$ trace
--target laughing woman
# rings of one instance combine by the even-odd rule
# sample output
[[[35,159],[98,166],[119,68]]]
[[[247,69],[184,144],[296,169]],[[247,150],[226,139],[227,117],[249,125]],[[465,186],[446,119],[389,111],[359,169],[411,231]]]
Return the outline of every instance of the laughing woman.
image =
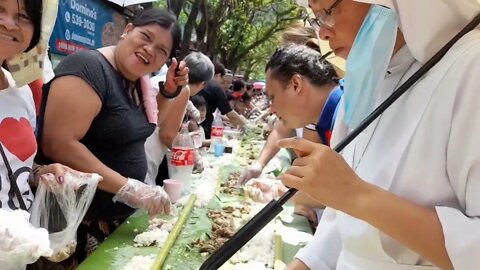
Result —
[[[56,174],[59,182],[63,181],[63,173],[66,168],[58,164],[40,167],[33,164],[33,160],[37,149],[37,145],[34,132],[36,124],[35,117],[35,107],[31,91],[28,86],[17,85],[11,73],[1,67],[0,75],[0,209],[10,211],[19,209],[28,210],[33,200],[33,195],[28,183],[30,173],[35,166],[32,180],[38,181],[40,175],[51,172]],[[0,1],[0,62],[5,63],[17,58],[23,53],[32,50],[36,50],[41,37],[42,25],[42,1],[24,0]],[[28,77],[22,74],[22,68],[15,69],[16,75]],[[36,80],[32,77],[31,81]]]
[[[58,164],[41,167],[36,166],[33,162],[37,149],[37,145],[35,137],[36,116],[34,102],[31,91],[26,84],[41,77],[41,71],[39,63],[30,61],[26,66],[20,67],[9,65],[4,65],[15,71],[14,76],[4,68],[0,68],[0,209],[3,217],[8,216],[10,212],[21,209],[26,211],[30,209],[33,199],[33,194],[29,185],[28,179],[38,181],[41,175],[47,173],[54,173],[58,181],[62,183],[64,172],[67,168]],[[41,33],[49,32],[44,29],[49,20],[43,20],[42,13],[43,6],[48,1],[30,0],[2,0],[0,4],[0,63],[7,63],[18,62],[23,53],[27,52],[35,54],[42,51],[42,46],[39,46],[40,41],[45,41],[49,38]],[[2,255],[11,251],[18,238],[14,239],[17,234],[25,234],[25,230],[17,233],[16,229],[29,225],[16,223],[14,228],[5,229],[0,237]],[[24,257],[37,257],[25,248],[22,255],[17,253],[13,256],[0,256],[0,264],[2,269],[7,269],[13,264],[18,266],[27,262],[21,262]],[[0,218],[0,227],[4,229],[9,220]],[[54,5],[50,3],[43,14],[48,14],[50,10]],[[28,69],[38,71],[38,73],[24,71]]]
[[[117,46],[107,47],[96,50],[79,52],[64,59],[56,69],[56,77],[44,87],[45,93],[42,109],[43,123],[41,138],[43,161],[62,162],[78,170],[95,172],[103,176],[103,180],[82,225],[79,230],[76,260],[80,261],[111,233],[113,229],[136,209],[146,209],[151,216],[161,213],[169,213],[170,203],[168,196],[161,187],[144,185],[147,166],[144,145],[145,141],[155,129],[156,121],[148,102],[149,92],[144,83],[146,75],[160,69],[170,57],[173,50],[178,46],[181,35],[175,16],[164,10],[150,9],[143,12],[127,25]],[[167,110],[169,101],[178,93],[177,88],[188,84],[188,69],[181,62],[179,71],[175,72],[177,61],[173,59],[167,77],[167,81],[157,97],[159,116]]]

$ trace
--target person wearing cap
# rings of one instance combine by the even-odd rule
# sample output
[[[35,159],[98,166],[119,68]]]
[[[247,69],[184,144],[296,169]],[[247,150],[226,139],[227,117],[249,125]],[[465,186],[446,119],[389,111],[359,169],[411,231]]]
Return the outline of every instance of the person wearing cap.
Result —
[[[480,96],[477,77],[480,72],[480,32],[478,26],[457,41],[444,57],[339,154],[328,147],[297,139],[287,139],[279,142],[279,146],[292,149],[301,155],[281,178],[285,185],[301,190],[327,206],[313,240],[298,253],[287,269],[369,269],[373,270],[434,269],[477,269],[480,264],[480,169],[478,143],[480,114],[478,103]],[[333,147],[343,139],[382,102],[417,71],[480,12],[480,4],[475,0],[409,0],[395,1],[311,0],[310,5],[315,12],[320,37],[328,41],[336,55],[347,59],[345,87],[332,137]]]
[[[231,70],[227,69],[225,69],[225,74],[222,78],[221,85],[225,92],[226,91],[231,90],[233,81],[234,81],[234,75]],[[217,63],[220,64],[222,63]]]

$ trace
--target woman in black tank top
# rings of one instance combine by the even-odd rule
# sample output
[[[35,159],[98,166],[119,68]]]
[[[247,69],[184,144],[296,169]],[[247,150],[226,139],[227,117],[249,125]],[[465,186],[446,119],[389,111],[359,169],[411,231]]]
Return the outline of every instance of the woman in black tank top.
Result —
[[[150,9],[144,11],[126,27],[117,45],[96,50],[79,52],[66,57],[55,70],[56,76],[49,84],[45,85],[40,120],[40,153],[37,160],[44,163],[51,162],[60,162],[80,171],[94,172],[103,176],[92,204],[79,230],[77,251],[75,260],[79,262],[102,241],[121,222],[137,208],[145,209],[152,215],[164,212],[169,212],[170,204],[168,196],[160,186],[149,186],[144,183],[147,168],[144,147],[145,140],[153,131],[157,123],[150,105],[148,89],[142,88],[144,77],[161,68],[171,56],[172,52],[178,46],[181,36],[180,29],[174,15],[164,10]],[[177,60],[172,61],[162,93],[157,97],[158,111],[165,113],[169,101],[188,81],[188,70],[182,62],[176,72]],[[71,261],[63,263],[72,265]]]

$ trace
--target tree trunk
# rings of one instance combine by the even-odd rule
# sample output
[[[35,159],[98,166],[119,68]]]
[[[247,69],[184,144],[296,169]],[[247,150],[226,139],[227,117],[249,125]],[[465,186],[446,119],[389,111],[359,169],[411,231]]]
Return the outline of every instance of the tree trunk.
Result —
[[[250,79],[250,75],[253,69],[253,68],[255,65],[256,64],[255,61],[250,61],[246,63],[244,75],[244,81],[248,81]]]
[[[229,6],[226,1],[220,1],[217,7],[214,7],[207,5],[207,11],[206,9],[207,17],[207,36],[206,53],[214,60],[218,58],[218,48],[221,46],[218,46],[219,36],[220,27],[221,27],[225,20],[226,14],[225,14]]]
[[[201,1],[204,2],[200,5],[199,9],[201,14],[201,18],[199,24],[195,26],[195,29],[197,37],[197,50],[201,51],[202,52],[206,52],[206,44],[205,40],[207,31],[207,15],[205,12],[205,1]]]
[[[192,34],[194,29],[201,5],[205,0],[195,0],[192,4],[189,16],[188,17],[187,21],[184,27],[183,35],[181,45],[181,52],[180,54],[182,58],[186,56],[189,52],[190,43]]]
[[[178,18],[180,14],[185,3],[185,0],[168,0],[170,1],[166,1],[170,4],[168,7],[175,15]]]

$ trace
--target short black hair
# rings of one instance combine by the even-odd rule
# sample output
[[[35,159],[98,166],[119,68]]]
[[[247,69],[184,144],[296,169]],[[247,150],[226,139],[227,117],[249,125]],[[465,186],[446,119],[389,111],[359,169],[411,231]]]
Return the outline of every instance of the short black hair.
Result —
[[[289,45],[278,49],[277,49],[267,64],[265,71],[270,70],[271,74],[274,78],[279,80],[283,83],[287,84],[291,77],[298,74],[308,79],[313,84],[320,87],[329,84],[338,84],[339,78],[333,67],[329,62],[325,60],[319,52],[304,45]]]
[[[30,20],[33,26],[34,32],[28,48],[25,50],[28,51],[35,47],[39,43],[41,35],[43,2],[42,0],[25,0],[25,9],[26,13]],[[16,0],[19,1],[21,0]]]
[[[253,89],[253,85],[250,83],[249,82],[246,86],[246,89],[249,91]]]
[[[199,108],[207,105],[206,102],[205,98],[201,95],[198,94],[191,97],[190,98],[190,99],[193,104],[197,109]]]
[[[150,8],[151,9],[146,9],[139,13],[136,17],[132,19],[131,23],[136,27],[144,26],[154,24],[158,25],[170,31],[173,39],[172,50],[170,53],[170,57],[175,56],[175,53],[180,44],[182,33],[176,17],[173,13],[169,11],[164,9]],[[36,1],[32,0],[30,1]]]
[[[220,74],[222,77],[225,76],[226,72],[226,69],[224,65],[217,61],[214,64],[215,71],[215,75]]]
[[[237,80],[233,82],[232,90],[235,92],[240,91],[245,87],[245,83],[241,80]]]

